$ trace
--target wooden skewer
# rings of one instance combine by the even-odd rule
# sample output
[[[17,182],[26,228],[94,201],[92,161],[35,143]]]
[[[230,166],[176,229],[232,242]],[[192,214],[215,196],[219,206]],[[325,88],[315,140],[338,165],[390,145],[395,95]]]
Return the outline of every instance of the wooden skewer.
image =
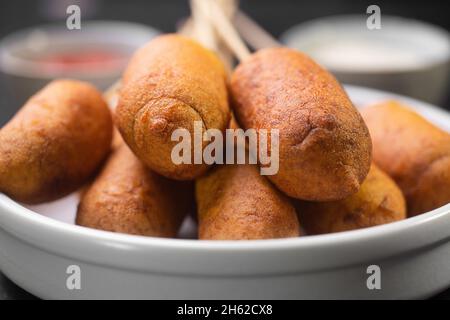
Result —
[[[226,44],[230,48],[240,61],[242,61],[249,57],[251,54],[249,50],[230,21],[225,14],[219,5],[215,1],[207,0],[198,0],[198,6],[204,13],[209,19],[211,23],[215,26],[216,30]]]
[[[224,42],[213,26],[214,32],[216,39],[218,43],[218,48],[217,50],[219,55],[224,62],[227,69],[229,75],[231,75],[234,65],[234,55],[229,48]],[[228,19],[232,18],[238,9],[239,1],[237,0],[213,0],[220,6],[222,10],[225,14]]]

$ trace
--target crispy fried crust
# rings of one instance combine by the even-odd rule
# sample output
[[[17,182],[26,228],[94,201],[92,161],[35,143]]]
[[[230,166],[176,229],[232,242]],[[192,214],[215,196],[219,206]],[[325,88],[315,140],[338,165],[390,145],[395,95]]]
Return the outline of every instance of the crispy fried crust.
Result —
[[[405,200],[401,191],[392,179],[374,165],[372,165],[368,175],[357,193],[352,195],[345,199],[331,202],[312,202],[298,201],[296,205],[303,227],[308,234],[321,234],[352,230],[384,224],[404,219],[406,218],[406,209]]]
[[[0,190],[18,201],[29,203],[38,203],[57,199],[77,189],[91,177],[105,158],[110,150],[112,135],[112,121],[110,112],[100,93],[92,86],[84,82],[69,80],[59,80],[52,82],[32,97],[28,101],[10,122],[0,130]]]
[[[375,163],[395,180],[405,195],[407,202],[408,212],[411,216],[426,212],[444,205],[450,202],[450,135],[427,121],[418,114],[396,101],[385,101],[365,108],[362,112],[371,134],[373,141],[373,155]]]
[[[198,210],[199,232],[199,239],[224,240],[267,239],[274,238],[295,237],[299,235],[299,225],[294,208],[288,199],[277,190],[271,184],[265,177],[261,176],[257,165],[224,165],[217,166],[204,176],[196,181],[196,195]]]
[[[272,48],[259,51],[239,65],[232,77],[231,86],[233,105],[237,119],[244,128],[267,129],[280,129],[279,173],[268,177],[277,187],[288,195],[299,199],[323,201],[341,199],[357,191],[369,170],[371,158],[371,143],[368,131],[361,117],[335,78],[302,53],[286,48]]]
[[[178,35],[164,35],[155,39],[138,51],[131,60],[129,65],[123,77],[123,87],[120,92],[120,96],[115,116],[115,120],[126,142],[132,150],[148,167],[162,175],[173,179],[184,180],[193,179],[204,173],[207,169],[206,164],[174,164],[171,158],[172,149],[179,142],[171,140],[171,133],[178,128],[186,128],[194,138],[193,129],[194,121],[201,121],[203,130],[213,128],[225,131],[230,115],[227,95],[225,70],[219,59],[211,52],[193,41]],[[192,158],[194,153],[192,148],[191,154]]]
[[[78,208],[76,223],[82,226],[109,231],[148,236],[165,237],[175,237],[182,221],[188,211],[193,199],[191,183],[187,182],[172,181],[149,170],[137,159],[127,146],[123,144],[112,155],[99,176],[83,196]]]

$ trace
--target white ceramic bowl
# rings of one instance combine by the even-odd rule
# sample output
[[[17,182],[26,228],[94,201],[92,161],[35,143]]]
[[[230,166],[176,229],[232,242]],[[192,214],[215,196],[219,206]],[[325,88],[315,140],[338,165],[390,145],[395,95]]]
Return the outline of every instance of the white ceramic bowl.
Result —
[[[246,241],[207,241],[153,238],[111,233],[72,225],[78,196],[73,195],[53,203],[26,208],[0,194],[0,265],[2,272],[23,288],[42,298],[59,298],[76,299],[80,298],[195,299],[244,299],[355,298],[424,298],[450,287],[450,204],[435,210],[403,221],[365,229],[333,234],[274,240]],[[393,94],[347,85],[347,90],[355,104],[360,105],[391,97],[404,101],[433,122],[450,132],[450,114],[428,104]],[[366,283],[368,276],[367,267],[373,263],[381,267],[381,290],[368,290]],[[81,270],[81,290],[69,290],[66,285],[67,267],[76,264]]]
[[[281,37],[281,41],[286,45],[305,52],[310,55],[334,74],[341,82],[392,91],[419,99],[438,104],[446,99],[448,92],[450,57],[450,35],[445,29],[417,20],[381,14],[381,29],[369,30],[366,25],[367,15],[343,15],[324,17],[305,22],[289,29]]]

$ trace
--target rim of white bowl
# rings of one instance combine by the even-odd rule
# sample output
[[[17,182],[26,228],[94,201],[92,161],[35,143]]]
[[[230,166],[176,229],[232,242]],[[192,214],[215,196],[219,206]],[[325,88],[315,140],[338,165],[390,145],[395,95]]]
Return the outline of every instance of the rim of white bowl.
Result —
[[[147,272],[151,270],[163,273],[180,273],[180,267],[167,265],[175,256],[184,261],[182,273],[193,274],[211,274],[224,275],[223,270],[215,272],[213,267],[205,270],[198,266],[197,260],[208,258],[208,262],[214,265],[216,254],[225,257],[238,259],[221,259],[219,264],[233,274],[248,275],[297,272],[301,270],[306,271],[319,268],[329,268],[357,263],[362,261],[375,260],[421,248],[437,242],[450,240],[450,203],[426,213],[400,221],[368,228],[336,233],[292,238],[236,241],[176,239],[137,236],[92,229],[66,223],[41,215],[0,194],[0,227],[9,234],[38,248],[70,258],[76,258],[90,263]],[[450,115],[443,110],[411,98],[378,90],[346,85],[347,89],[362,93],[367,92],[380,97],[396,98],[411,104],[415,108],[429,108],[439,116],[449,119]],[[250,270],[243,270],[239,261],[255,258],[262,259],[262,263]],[[275,265],[268,260],[274,258],[283,253],[283,259],[290,256],[293,260],[285,265]],[[302,257],[312,260],[298,261]],[[120,259],[116,253],[118,249],[121,253]],[[124,255],[134,260],[124,259]]]
[[[114,75],[122,71],[116,67],[111,70],[100,70],[93,73],[90,71],[74,71],[59,73],[52,71],[44,71],[41,64],[33,60],[17,56],[13,52],[16,47],[24,44],[25,39],[32,34],[38,32],[42,31],[60,38],[60,40],[68,44],[67,37],[60,37],[66,32],[73,32],[77,36],[84,31],[87,32],[86,37],[90,35],[95,35],[94,38],[101,43],[118,44],[123,44],[136,49],[145,42],[136,39],[140,39],[148,41],[160,33],[160,31],[148,25],[118,20],[87,20],[82,23],[82,30],[67,30],[62,28],[60,23],[49,23],[23,29],[14,32],[6,36],[0,40],[0,70],[5,73],[20,76],[31,78],[51,78],[63,76],[68,77],[73,76],[77,77],[98,78]],[[117,58],[119,64],[126,64],[129,58]],[[130,37],[118,36],[129,33]],[[102,33],[102,37],[98,36]]]
[[[375,69],[351,69],[351,70],[327,67],[330,71],[345,74],[380,74],[405,73],[424,70],[437,65],[446,64],[450,62],[450,36],[448,31],[441,27],[424,21],[400,16],[382,14],[381,21],[387,21],[398,26],[404,27],[408,26],[418,28],[437,38],[441,38],[438,40],[444,43],[445,49],[437,52],[433,58],[415,67],[395,68],[390,67]],[[340,15],[333,15],[312,19],[292,26],[283,32],[279,38],[282,43],[290,47],[296,48],[293,44],[298,37],[305,33],[310,33],[321,24],[326,23],[335,23],[341,25],[345,23],[350,23],[361,22],[361,19],[365,19],[367,16],[363,14],[344,14]],[[376,29],[370,32],[377,32]]]

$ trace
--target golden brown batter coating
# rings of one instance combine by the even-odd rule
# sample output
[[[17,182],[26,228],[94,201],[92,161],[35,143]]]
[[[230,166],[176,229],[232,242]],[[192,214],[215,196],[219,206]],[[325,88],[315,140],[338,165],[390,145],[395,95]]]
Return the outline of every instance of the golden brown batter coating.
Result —
[[[109,152],[112,138],[112,121],[110,112],[100,93],[92,86],[84,82],[69,80],[58,80],[52,82],[29,99],[15,117],[0,130],[0,191],[19,201],[29,203],[37,203],[57,199],[77,189],[93,175]]]
[[[299,225],[295,210],[289,199],[276,190],[266,178],[260,175],[258,165],[222,165],[217,166],[204,176],[196,181],[196,195],[198,211],[199,231],[199,239],[207,240],[231,240],[264,239],[292,237],[299,236]]]
[[[314,202],[298,201],[296,205],[303,227],[308,234],[320,234],[338,232],[370,227],[384,224],[404,219],[406,218],[406,209],[405,200],[401,191],[392,179],[374,165],[372,165],[368,175],[362,184],[359,191],[345,199],[336,201],[326,202]]]
[[[178,35],[164,35],[155,39],[138,51],[131,60],[129,65],[123,77],[123,86],[120,92],[119,103],[116,110],[115,120],[126,142],[137,156],[150,168],[160,174],[173,179],[184,180],[193,179],[204,173],[208,169],[206,164],[174,164],[171,158],[172,149],[179,142],[171,140],[171,133],[178,128],[184,128],[190,131],[193,140],[194,121],[200,121],[204,130],[213,128],[225,131],[230,115],[228,103],[226,84],[226,74],[223,64],[212,52],[193,41]],[[192,161],[194,152],[192,148],[191,153]],[[203,142],[203,148],[208,143]]]
[[[369,128],[373,142],[373,157],[376,164],[394,179],[402,190],[406,198],[409,216],[415,215],[426,212],[444,205],[450,202],[450,135],[432,124],[416,113],[400,103],[395,101],[384,101],[363,109],[362,114]]]
[[[83,226],[103,230],[139,235],[161,237],[175,237],[181,224],[193,201],[192,184],[188,182],[172,181],[157,174],[146,168],[134,155],[124,143],[112,155],[99,176],[83,196],[78,208],[76,223]]]
[[[369,170],[371,158],[371,143],[368,131],[361,117],[335,78],[304,54],[287,48],[271,48],[257,52],[238,66],[232,77],[231,88],[235,114],[239,122],[244,128],[267,129],[279,129],[280,136],[279,173],[268,177],[278,188],[288,195],[300,199],[321,201],[342,199],[357,191]]]

